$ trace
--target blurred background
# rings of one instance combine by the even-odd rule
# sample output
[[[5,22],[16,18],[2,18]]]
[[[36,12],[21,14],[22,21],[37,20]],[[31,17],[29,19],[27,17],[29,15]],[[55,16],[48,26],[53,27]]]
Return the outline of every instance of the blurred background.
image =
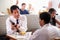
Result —
[[[26,10],[27,8],[27,11],[30,4],[33,9],[33,12],[35,12],[31,14],[38,14],[39,11],[44,9],[45,10],[48,6],[48,4],[49,0],[4,0],[0,0],[0,11],[3,12],[7,14],[7,11],[10,7],[11,6],[16,4],[17,2],[18,1],[18,5],[21,9],[21,4],[24,3],[26,3]]]

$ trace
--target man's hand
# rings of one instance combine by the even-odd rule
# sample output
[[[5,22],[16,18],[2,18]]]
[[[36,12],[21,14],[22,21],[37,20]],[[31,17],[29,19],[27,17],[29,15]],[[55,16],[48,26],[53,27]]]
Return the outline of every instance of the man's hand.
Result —
[[[17,24],[16,28],[20,29],[19,28],[21,27]]]
[[[13,30],[17,30],[15,26],[16,25],[11,25],[11,29]]]
[[[19,30],[20,26],[18,25],[11,25],[11,29],[17,31],[15,32],[19,32]]]
[[[19,28],[21,27],[17,24],[16,26],[17,32],[20,32]]]

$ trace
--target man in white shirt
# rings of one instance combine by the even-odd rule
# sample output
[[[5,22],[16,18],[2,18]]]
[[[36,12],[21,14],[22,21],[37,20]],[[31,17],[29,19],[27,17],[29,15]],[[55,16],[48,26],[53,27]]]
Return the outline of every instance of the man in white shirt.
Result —
[[[25,31],[23,32],[27,31],[27,19],[25,15],[20,15],[19,7],[15,5],[13,5],[13,7],[12,5],[10,9],[12,14],[12,15],[7,18],[6,22],[7,34],[11,34],[15,32],[18,32]]]
[[[50,40],[58,36],[58,28],[49,24],[50,20],[50,18],[51,18],[49,13],[45,12],[44,12],[39,15],[40,21],[39,21],[41,28],[42,29],[39,29],[33,33],[33,35],[28,39],[31,40]]]

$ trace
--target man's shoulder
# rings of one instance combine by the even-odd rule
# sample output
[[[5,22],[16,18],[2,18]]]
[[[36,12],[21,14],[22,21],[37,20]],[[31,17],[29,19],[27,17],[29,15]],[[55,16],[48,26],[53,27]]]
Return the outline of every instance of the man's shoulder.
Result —
[[[13,18],[12,14],[11,16],[8,16],[7,19],[8,20],[12,18]]]
[[[41,28],[39,29],[38,29],[34,32],[41,33],[45,33],[49,31],[45,28]]]
[[[20,15],[20,19],[23,19],[24,20],[28,18],[24,15]]]
[[[26,15],[19,15],[22,17],[26,17]]]
[[[55,29],[59,29],[57,28],[59,27],[51,25],[47,28],[53,30]]]
[[[48,32],[52,34],[52,33],[56,33],[57,34],[59,30],[58,27],[51,25],[53,26],[49,26],[48,28]]]

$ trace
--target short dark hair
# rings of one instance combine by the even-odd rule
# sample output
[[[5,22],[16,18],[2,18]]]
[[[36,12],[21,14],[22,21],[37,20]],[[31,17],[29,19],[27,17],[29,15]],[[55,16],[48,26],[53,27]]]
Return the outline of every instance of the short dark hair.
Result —
[[[27,4],[23,3],[22,2],[22,6]]]
[[[51,14],[53,11],[57,11],[53,8],[50,8],[48,12]]]
[[[43,13],[39,14],[39,19],[44,20],[44,23],[47,24],[50,22],[50,18],[51,18],[50,14],[47,12],[41,12]]]
[[[19,7],[17,5],[12,5],[10,8],[12,14],[14,12],[12,11],[18,8],[19,10]]]

